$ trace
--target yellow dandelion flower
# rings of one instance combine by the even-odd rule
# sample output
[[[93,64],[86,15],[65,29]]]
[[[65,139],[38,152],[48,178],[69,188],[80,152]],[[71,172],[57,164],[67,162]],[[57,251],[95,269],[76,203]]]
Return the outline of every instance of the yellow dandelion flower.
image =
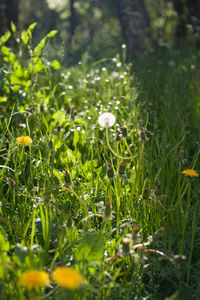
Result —
[[[71,268],[65,267],[57,267],[54,271],[52,275],[55,282],[59,285],[65,288],[72,289],[72,290],[78,288],[81,283],[83,282],[83,278],[80,273],[75,270]]]
[[[182,173],[187,176],[192,177],[197,177],[200,175],[197,173],[198,172],[192,169],[185,169],[187,170],[183,170]]]
[[[46,272],[42,271],[35,270],[31,270],[23,273],[20,278],[20,283],[25,287],[28,289],[32,289],[49,285],[50,283],[49,276]]]
[[[30,146],[32,142],[32,139],[30,137],[26,136],[23,136],[19,137],[16,139],[19,144],[27,146]]]

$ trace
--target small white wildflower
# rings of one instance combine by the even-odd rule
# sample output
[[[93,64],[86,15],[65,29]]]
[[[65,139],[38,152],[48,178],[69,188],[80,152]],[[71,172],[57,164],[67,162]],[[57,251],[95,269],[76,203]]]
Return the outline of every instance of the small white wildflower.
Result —
[[[168,65],[171,67],[175,67],[176,64],[175,61],[171,60],[168,62]]]
[[[112,72],[112,77],[114,78],[118,78],[119,77],[119,73],[115,71]]]
[[[122,44],[122,48],[126,48],[126,45],[124,44]]]
[[[114,125],[115,121],[115,116],[111,113],[106,112],[102,114],[101,114],[98,119],[98,124],[99,122],[100,126],[105,127],[112,127]]]

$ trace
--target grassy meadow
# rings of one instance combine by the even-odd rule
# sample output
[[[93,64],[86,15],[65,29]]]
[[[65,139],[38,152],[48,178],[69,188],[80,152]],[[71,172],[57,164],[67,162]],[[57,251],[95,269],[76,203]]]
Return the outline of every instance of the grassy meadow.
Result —
[[[48,59],[45,48],[57,32],[51,31],[36,47],[31,46],[33,25],[19,35],[13,25],[13,37],[7,32],[0,40],[1,63],[0,78],[0,262],[0,299],[99,299],[149,299],[153,300],[200,299],[200,245],[199,166],[200,141],[199,120],[200,86],[199,53],[188,47],[185,51],[173,50],[164,47],[135,59],[132,63],[126,63],[126,48],[122,46],[121,53],[112,59],[106,59],[88,64],[84,59],[75,66],[65,69],[59,61]],[[115,115],[115,123],[111,126],[99,124],[98,119],[105,111]],[[15,47],[7,46],[8,41],[12,42]]]

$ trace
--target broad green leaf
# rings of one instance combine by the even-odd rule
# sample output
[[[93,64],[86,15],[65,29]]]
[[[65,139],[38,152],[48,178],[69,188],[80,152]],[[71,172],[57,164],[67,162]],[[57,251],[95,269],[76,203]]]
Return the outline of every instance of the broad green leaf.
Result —
[[[14,74],[19,78],[23,77],[23,71],[21,66],[18,62],[14,64]]]
[[[3,44],[8,41],[11,35],[10,31],[7,31],[0,39],[0,46]]]
[[[20,85],[15,85],[12,89],[13,92],[18,92],[20,89],[21,88]]]
[[[63,164],[68,165],[74,165],[76,162],[76,158],[72,150],[68,148],[66,148],[68,149],[61,154],[60,155],[60,160],[61,160]]]
[[[8,55],[10,51],[10,49],[8,47],[4,46],[1,47],[1,52],[4,56],[8,56]]]
[[[53,174],[58,178],[60,182],[64,183],[64,177],[62,173],[62,172],[59,171],[55,169],[53,169]]]
[[[59,62],[57,60],[53,60],[51,63],[51,67],[52,67],[57,70],[57,69],[61,69],[59,68],[61,67]]]
[[[30,25],[27,31],[29,33],[29,37],[33,38],[32,37],[32,32],[36,26],[37,24],[38,23],[34,23]]]
[[[35,74],[39,72],[45,68],[45,65],[40,61],[38,61],[35,65],[34,63],[33,70],[33,74]]]
[[[16,85],[21,84],[23,83],[21,81],[16,75],[12,74],[10,76],[10,83],[13,85],[18,84]]]
[[[10,249],[10,246],[8,241],[7,241],[3,232],[4,231],[0,229],[0,279],[3,278],[4,274],[6,271],[6,266],[7,268],[6,262],[9,266],[10,258],[7,254],[7,253]]]
[[[28,31],[34,31],[32,30],[36,27],[37,23],[35,23],[37,22],[33,23],[29,26]]]
[[[33,53],[36,56],[40,56],[42,53],[42,51],[45,47],[50,38],[51,38],[57,34],[57,30],[54,30],[50,32],[39,42],[39,44],[34,48]]]
[[[55,36],[58,32],[57,30],[53,30],[47,34],[46,38],[51,38]]]
[[[78,143],[79,139],[79,133],[80,132],[76,131],[74,132],[73,145],[74,146]]]
[[[12,20],[11,23],[11,28],[13,33],[17,32],[16,31],[16,27],[14,23],[13,22]]]
[[[9,55],[9,59],[12,64],[14,64],[16,56],[15,55],[13,52],[10,52]]]
[[[29,71],[28,70],[24,70],[23,75],[23,76],[26,81],[29,77]]]
[[[31,40],[32,36],[32,32],[35,27],[37,24],[38,23],[34,23],[30,25],[27,31],[23,31],[21,35],[21,39],[22,39],[24,45],[28,45],[27,44],[30,38]]]
[[[61,110],[57,111],[57,112],[53,114],[52,118],[54,119],[56,123],[62,124],[65,120],[65,113],[62,111]]]
[[[87,233],[83,238],[79,244],[77,249],[75,250],[75,254],[74,256],[77,261],[90,263],[90,266],[94,263],[96,264],[94,265],[100,264],[103,258],[105,242],[103,236],[99,233]],[[95,272],[95,269],[90,267],[90,269],[90,272],[93,273]]]
[[[21,39],[22,39],[24,45],[27,45],[29,38],[28,32],[26,31],[22,31],[21,35]]]
[[[2,102],[6,102],[7,101],[7,97],[6,96],[2,96],[1,98],[0,96],[0,104]],[[0,165],[0,167],[1,167],[1,166]]]

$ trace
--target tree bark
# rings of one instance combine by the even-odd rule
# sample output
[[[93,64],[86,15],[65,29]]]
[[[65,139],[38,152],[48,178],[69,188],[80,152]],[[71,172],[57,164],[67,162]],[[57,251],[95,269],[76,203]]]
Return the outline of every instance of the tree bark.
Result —
[[[200,0],[187,0],[187,5],[190,17],[193,17],[191,16],[195,17],[200,20]]]
[[[19,0],[7,0],[5,1],[6,7],[6,11],[8,26],[8,27],[11,31],[11,25],[10,27],[11,21],[17,26],[18,22],[18,10]]]
[[[122,30],[125,42],[127,46],[129,57],[131,57],[141,48],[142,42],[147,35],[148,35],[150,26],[149,25],[149,17],[147,12],[145,6],[144,0],[116,0],[117,6],[118,15]]]
[[[190,21],[193,26],[194,30],[194,32],[198,34],[196,34],[196,44],[197,48],[200,48],[200,39],[199,35],[200,17],[200,0],[187,0],[187,4],[189,16],[189,23]]]
[[[174,7],[178,15],[178,22],[176,30],[176,36],[179,38],[181,38],[185,36],[186,35],[186,31],[187,15],[187,11],[185,4],[185,0],[176,0],[174,3]]]
[[[3,35],[8,28],[7,27],[6,11],[6,5],[5,0],[0,0],[0,36]]]
[[[76,0],[70,0],[70,15],[71,13],[70,20],[70,33],[69,42],[71,45],[72,41],[74,34],[76,26],[76,13],[74,5],[75,1]]]

